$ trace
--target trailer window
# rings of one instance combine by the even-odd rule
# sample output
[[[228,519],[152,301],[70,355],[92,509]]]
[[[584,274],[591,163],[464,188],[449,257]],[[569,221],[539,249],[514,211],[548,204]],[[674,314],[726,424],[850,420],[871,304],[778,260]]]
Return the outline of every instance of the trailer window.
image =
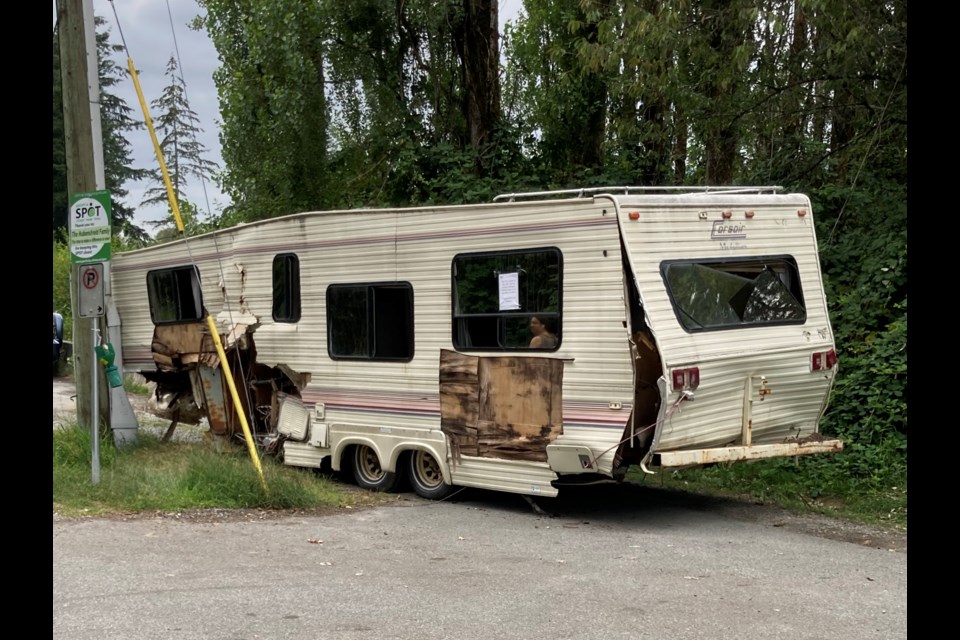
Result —
[[[273,307],[272,311],[273,319],[277,322],[293,323],[298,322],[301,316],[299,259],[295,254],[278,254],[273,261]]]
[[[791,257],[777,257],[730,261],[679,261],[662,263],[661,272],[678,320],[685,329],[690,332],[708,330],[738,328],[749,326],[804,323],[806,316],[796,263]]]
[[[203,307],[199,275],[195,267],[191,266],[180,267],[150,271],[147,275],[147,288],[151,320],[156,325],[195,321],[202,319]]]
[[[329,356],[333,359],[390,360],[410,361],[414,354],[413,321],[413,288],[408,282],[349,285],[331,285],[327,290],[326,297]]]
[[[561,341],[562,257],[557,248],[539,248],[519,251],[462,254],[455,256],[452,263],[453,317],[453,346],[460,350],[557,350]],[[530,344],[542,324],[548,330],[539,347]]]

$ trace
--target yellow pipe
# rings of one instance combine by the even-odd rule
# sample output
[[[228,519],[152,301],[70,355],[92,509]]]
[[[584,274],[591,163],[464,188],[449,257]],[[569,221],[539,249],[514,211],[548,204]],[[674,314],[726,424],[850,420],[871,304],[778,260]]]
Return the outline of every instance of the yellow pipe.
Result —
[[[262,468],[229,366],[214,320],[208,315],[207,320],[226,378],[244,433],[248,451],[258,473],[262,485],[265,491],[266,487]],[[161,170],[165,185],[167,194],[179,233],[184,233],[184,226],[179,211],[177,202],[159,144],[132,59],[128,57],[128,68],[134,83],[139,100]]]
[[[165,185],[168,198],[178,230],[181,234],[184,233],[184,226],[180,215],[177,201],[172,186],[166,165],[165,164],[160,146],[158,142],[150,115],[142,91],[139,81],[132,59],[128,57],[128,68],[134,83],[140,104],[145,117],[145,120],[159,163]]]
[[[259,474],[262,486],[266,491],[266,486],[261,465],[254,444],[252,437],[235,385],[219,335],[214,321],[212,317],[208,315],[207,320],[226,378],[244,433],[249,453]]]

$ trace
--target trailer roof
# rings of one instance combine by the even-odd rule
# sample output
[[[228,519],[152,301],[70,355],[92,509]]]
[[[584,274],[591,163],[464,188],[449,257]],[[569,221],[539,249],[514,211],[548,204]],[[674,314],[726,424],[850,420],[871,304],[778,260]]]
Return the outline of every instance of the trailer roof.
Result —
[[[559,197],[585,198],[600,195],[672,194],[707,193],[742,194],[768,194],[779,193],[785,189],[781,186],[625,186],[611,187],[589,187],[570,189],[528,192],[521,192],[502,194],[495,197],[494,202],[511,202],[520,199],[539,199]]]

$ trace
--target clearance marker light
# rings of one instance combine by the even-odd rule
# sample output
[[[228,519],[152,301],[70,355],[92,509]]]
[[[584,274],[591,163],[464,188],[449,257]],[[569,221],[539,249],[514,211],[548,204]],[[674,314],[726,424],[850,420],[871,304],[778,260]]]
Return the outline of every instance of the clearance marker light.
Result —
[[[630,220],[638,220],[640,216],[639,212],[635,211],[628,212],[628,216]]]

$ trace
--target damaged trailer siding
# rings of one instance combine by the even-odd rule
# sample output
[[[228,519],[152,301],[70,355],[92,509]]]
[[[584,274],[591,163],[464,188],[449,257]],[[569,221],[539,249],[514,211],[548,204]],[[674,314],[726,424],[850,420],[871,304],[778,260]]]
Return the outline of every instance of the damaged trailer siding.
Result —
[[[564,362],[562,429],[558,429],[557,441],[604,450],[616,444],[624,428],[634,395],[626,330],[619,240],[613,208],[580,201],[574,203],[535,203],[377,212],[307,213],[245,225],[216,234],[191,239],[191,252],[201,272],[206,307],[222,327],[230,319],[224,302],[228,296],[234,312],[255,318],[249,322],[258,362],[268,366],[282,365],[308,379],[299,391],[307,407],[321,406],[331,435],[329,444],[336,468],[343,446],[352,442],[378,443],[387,428],[440,434],[441,408],[438,381],[441,349],[451,350],[451,265],[455,254],[557,247],[563,258],[563,339],[559,350],[546,355]],[[326,293],[331,284],[408,282],[414,293],[415,355],[407,362],[374,362],[330,359],[327,348]],[[301,317],[295,324],[273,321],[271,260],[285,252],[299,258]],[[134,289],[147,269],[186,262],[186,252],[166,245],[158,251],[145,250],[122,256],[120,270],[126,288]],[[134,304],[126,298],[120,315],[133,318],[124,344],[141,350],[152,330],[142,298]],[[455,472],[471,483],[470,461],[462,459]],[[536,475],[542,483],[557,477],[544,462]],[[396,455],[381,460],[387,470],[395,471]],[[609,472],[614,459],[612,451],[599,462]],[[529,490],[529,481],[518,480],[513,490]],[[145,363],[142,357],[129,362]]]
[[[835,371],[810,372],[810,350],[832,348],[811,218],[806,197],[717,194],[664,195],[646,193],[412,209],[307,212],[243,225],[190,239],[189,253],[183,240],[116,256],[114,286],[122,322],[125,370],[143,370],[191,395],[218,434],[235,435],[235,418],[215,352],[191,332],[207,330],[199,322],[153,326],[144,282],[151,271],[198,265],[205,311],[214,317],[246,379],[236,385],[251,390],[252,404],[243,407],[264,444],[281,444],[286,464],[317,466],[328,456],[335,470],[348,464],[352,451],[361,451],[387,473],[405,473],[404,456],[417,450],[435,456],[447,484],[555,496],[555,480],[582,474],[621,479],[626,465],[692,459],[711,448],[740,446],[733,455],[787,455],[786,451],[748,447],[806,441],[814,436]],[[667,261],[788,256],[796,262],[807,312],[802,322],[690,332],[680,324],[661,271]],[[515,321],[504,302],[486,318],[461,309],[454,266],[503,269],[519,282],[540,256],[550,257],[558,270],[555,315],[560,324],[558,348],[539,352],[511,346],[496,350],[489,335],[474,343],[474,331]],[[701,384],[689,394],[670,388],[672,370],[697,366]],[[728,209],[739,226],[736,242],[713,231]],[[520,307],[515,316],[529,315],[536,307]]]
[[[810,203],[805,196],[697,195],[649,197],[640,202],[622,202],[621,212],[643,207],[638,221],[621,214],[620,221],[649,320],[663,356],[665,371],[696,365],[699,369],[700,385],[691,401],[682,401],[679,392],[666,388],[670,378],[664,381],[664,413],[654,447],[658,451],[676,451],[747,444],[771,444],[808,437],[816,432],[836,371],[810,372],[811,351],[833,349],[833,337],[827,314]],[[662,269],[665,260],[733,259],[787,256],[796,262],[806,315],[805,322],[690,332],[682,327],[665,285]],[[737,229],[734,240],[714,231],[719,223]],[[679,407],[667,416],[668,409],[680,401]]]

